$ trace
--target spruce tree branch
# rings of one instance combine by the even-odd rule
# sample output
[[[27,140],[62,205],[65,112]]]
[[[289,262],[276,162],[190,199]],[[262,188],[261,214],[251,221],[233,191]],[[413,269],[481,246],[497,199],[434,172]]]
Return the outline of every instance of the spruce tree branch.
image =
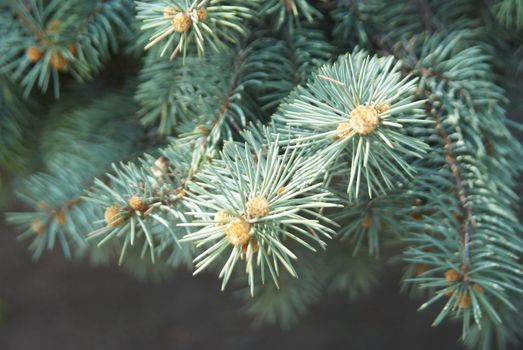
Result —
[[[34,33],[38,40],[42,41],[46,38],[46,34],[45,30],[41,30],[37,28],[34,22],[30,20],[22,13],[20,9],[16,9],[15,12],[17,20],[26,28],[27,28]]]
[[[106,0],[98,0],[97,4],[93,7],[92,11],[88,14],[83,22],[83,24],[78,28],[75,36],[76,40],[75,41],[83,34],[84,34],[88,27],[91,22],[95,17],[101,10],[104,5],[104,3],[109,2]]]
[[[49,38],[46,30],[39,29],[35,24],[35,22],[26,17],[26,16],[19,8],[15,10],[16,17],[23,26],[27,28],[34,33],[38,40],[42,42],[49,42]],[[101,10],[102,6],[106,1],[102,0],[98,0],[96,5],[94,5],[92,10],[87,16],[83,17],[82,25],[77,28],[75,36],[77,40],[87,29],[90,23]]]
[[[430,6],[427,0],[419,0],[419,2],[421,9],[421,13],[422,21],[425,27],[425,30],[430,30],[432,27],[432,12],[430,8]]]
[[[463,264],[461,267],[463,273],[466,277],[466,272],[470,270],[470,236],[475,232],[476,226],[476,222],[472,211],[471,204],[467,198],[466,193],[460,173],[457,160],[453,152],[453,146],[451,138],[445,130],[441,123],[441,119],[439,113],[427,102],[426,110],[427,114],[431,115],[435,123],[435,127],[443,142],[443,147],[444,157],[449,167],[455,187],[455,195],[458,201],[461,214],[459,217],[460,223],[460,234],[464,249],[463,254]],[[440,100],[433,95],[431,96],[437,100]]]

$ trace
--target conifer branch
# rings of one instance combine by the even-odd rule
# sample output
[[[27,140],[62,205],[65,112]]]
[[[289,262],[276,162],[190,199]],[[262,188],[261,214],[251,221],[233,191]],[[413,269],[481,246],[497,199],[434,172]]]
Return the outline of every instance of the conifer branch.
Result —
[[[523,27],[523,5],[520,1],[516,0],[499,0],[495,7],[496,13],[497,18],[501,23],[510,28],[514,28],[517,30],[521,30]]]
[[[489,160],[492,156],[484,152],[485,146],[477,144],[475,138],[465,138],[475,132],[485,132],[482,125],[469,123],[472,114],[486,123],[497,124],[500,120],[493,120],[491,115],[483,117],[484,104],[492,106],[499,102],[498,90],[488,79],[489,68],[487,63],[476,65],[477,69],[465,78],[461,72],[468,60],[483,61],[478,49],[465,48],[451,56],[448,51],[438,49],[446,46],[447,41],[458,40],[459,34],[442,39],[436,35],[426,40],[425,45],[442,45],[435,49],[431,65],[435,70],[425,71],[422,60],[415,65],[422,76],[423,92],[428,99],[427,114],[432,115],[435,121],[435,131],[439,138],[428,158],[431,162],[423,161],[413,188],[420,187],[412,193],[419,201],[417,215],[407,220],[407,227],[417,228],[421,233],[407,235],[404,240],[412,247],[407,250],[407,260],[416,264],[417,276],[407,279],[433,291],[434,295],[421,309],[446,296],[448,300],[434,323],[438,325],[450,312],[463,319],[463,340],[467,338],[473,323],[479,327],[486,323],[501,324],[502,318],[493,305],[499,303],[510,309],[515,309],[506,297],[512,293],[518,294],[522,292],[522,270],[516,254],[521,238],[515,235],[517,222],[511,208],[511,201],[500,197],[500,192],[512,196],[508,188],[499,189],[496,179],[498,175],[510,184],[514,182],[511,171]],[[444,163],[447,174],[432,175],[430,180],[423,173],[431,170],[437,161]],[[489,98],[466,85],[474,79],[482,80],[488,94]],[[502,271],[495,269],[502,265],[511,267]],[[460,65],[452,64],[460,56]],[[497,126],[497,130],[503,130],[504,126]],[[449,208],[442,213],[443,207]]]
[[[260,14],[270,19],[275,25],[276,29],[280,29],[284,26],[294,26],[296,22],[300,25],[300,16],[310,23],[323,17],[322,13],[311,4],[309,0],[265,0],[259,9]]]
[[[381,255],[390,255],[389,245],[402,248],[406,269],[404,285],[427,296],[420,309],[440,306],[434,326],[449,318],[461,321],[463,343],[480,350],[505,347],[522,336],[523,244],[519,179],[523,171],[523,146],[512,133],[523,130],[519,123],[505,119],[511,83],[518,60],[522,22],[520,0],[495,0],[479,4],[470,0],[348,0],[326,1],[290,0],[245,1],[235,0],[113,0],[105,1],[15,0],[0,13],[0,166],[8,168],[27,211],[7,214],[8,220],[18,226],[35,257],[58,245],[68,257],[87,257],[96,264],[114,261],[141,277],[160,278],[179,266],[215,273],[222,281],[222,289],[234,283],[256,321],[291,325],[326,291],[343,292],[352,299],[376,285]],[[136,86],[132,84],[109,94],[103,76],[93,84],[85,84],[111,59],[104,77],[113,78],[114,68],[130,74],[142,62]],[[57,82],[72,77],[80,83],[69,82],[60,102],[38,94],[28,101],[18,97],[17,83],[28,97],[35,86],[44,93],[53,85],[56,97],[61,92]],[[19,169],[40,169],[23,180]],[[39,160],[30,164],[31,148]]]
[[[164,41],[160,54],[162,56],[169,50],[171,61],[181,53],[184,58],[191,52],[197,52],[200,57],[204,55],[206,46],[210,46],[216,53],[231,45],[239,44],[241,38],[246,35],[247,30],[243,22],[254,16],[254,9],[257,5],[257,0],[248,2],[235,0],[231,1],[215,0],[198,0],[190,2],[179,0],[164,0],[160,1],[136,1],[138,13],[136,17],[144,22],[142,29],[151,32],[149,43],[145,47],[145,51]]]
[[[203,228],[186,236],[184,240],[196,242],[198,247],[205,246],[205,250],[195,260],[198,273],[215,260],[232,244],[231,253],[220,274],[223,279],[222,288],[226,285],[238,260],[245,257],[250,290],[254,293],[255,270],[259,270],[261,280],[265,281],[265,274],[269,273],[277,287],[279,270],[284,267],[291,275],[297,276],[291,261],[298,258],[284,245],[286,240],[295,241],[312,250],[315,249],[303,239],[311,240],[321,246],[325,244],[320,236],[328,237],[335,232],[323,225],[322,220],[328,220],[315,210],[333,206],[329,193],[321,189],[318,181],[319,159],[304,160],[302,152],[288,148],[280,150],[277,138],[266,145],[258,143],[253,136],[246,135],[247,143],[243,145],[228,143],[221,154],[221,161],[214,161],[212,165],[203,169],[203,171],[191,185],[189,200],[199,209],[191,214],[195,216],[195,220],[184,225]],[[268,131],[264,131],[265,137],[270,139]]]
[[[106,133],[117,125],[121,126],[129,116],[128,111],[133,108],[129,101],[129,92],[123,91],[110,93],[97,100],[91,101],[92,97],[84,96],[84,101],[77,99],[79,106],[71,108],[63,104],[48,112],[56,117],[42,133],[46,142],[40,149],[40,157],[46,166],[45,170],[31,176],[23,182],[18,190],[18,195],[31,209],[25,212],[11,213],[7,214],[7,220],[21,228],[22,232],[19,238],[33,240],[30,247],[36,259],[47,249],[52,249],[58,241],[66,257],[82,256],[88,247],[85,241],[85,233],[94,230],[93,221],[103,213],[101,208],[81,199],[85,187],[89,186],[94,176],[98,175],[100,169],[108,166],[111,161],[127,156],[132,150],[132,142],[137,133],[132,128]],[[115,114],[111,107],[115,105],[128,105]],[[97,137],[93,137],[92,129],[99,130]],[[87,86],[82,86],[83,92],[88,91]],[[74,92],[65,96],[76,96]],[[63,167],[64,162],[69,166]]]
[[[368,196],[371,197],[394,187],[393,179],[401,174],[409,177],[413,176],[413,170],[402,157],[406,155],[418,157],[426,151],[426,144],[402,132],[403,124],[426,123],[418,108],[423,101],[413,101],[415,80],[400,77],[398,65],[393,66],[393,58],[368,57],[363,51],[355,54],[343,56],[333,65],[324,65],[318,72],[317,76],[304,87],[300,87],[293,93],[289,103],[283,105],[273,117],[280,133],[290,133],[289,143],[306,140],[316,145],[327,161],[326,166],[346,161],[349,167],[339,169],[340,175],[347,179],[347,192],[350,199],[359,197],[360,183],[366,183]]]
[[[80,82],[89,78],[98,71],[109,55],[109,50],[117,50],[117,33],[126,31],[130,21],[132,9],[128,0],[119,0],[88,2],[77,0],[71,0],[65,4],[58,0],[52,0],[45,6],[42,0],[21,1],[15,0],[8,11],[3,11],[0,22],[0,48],[6,53],[0,60],[0,73],[8,74],[15,80],[19,80],[24,89],[24,94],[28,96],[36,84],[45,93],[52,80],[54,95],[58,98],[60,93],[59,80],[59,73],[68,73]]]

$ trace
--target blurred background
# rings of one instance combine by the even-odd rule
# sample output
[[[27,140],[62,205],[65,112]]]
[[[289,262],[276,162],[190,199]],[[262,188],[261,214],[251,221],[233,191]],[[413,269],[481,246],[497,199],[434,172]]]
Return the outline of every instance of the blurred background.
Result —
[[[299,324],[286,331],[273,327],[252,326],[252,320],[241,311],[242,304],[228,292],[220,293],[220,280],[209,274],[194,277],[188,272],[181,270],[160,282],[140,281],[116,267],[94,267],[85,262],[66,261],[59,251],[45,254],[39,262],[33,262],[24,244],[17,241],[14,229],[2,222],[0,226],[0,350],[39,350],[148,349],[274,349],[347,349],[356,350],[385,349],[420,350],[462,349],[458,341],[460,326],[447,322],[436,328],[430,327],[438,307],[426,312],[415,311],[421,302],[401,293],[399,283],[401,272],[399,267],[391,266],[380,273],[380,287],[355,301],[349,301],[345,295],[329,295],[313,306]]]
[[[33,262],[24,245],[16,241],[14,229],[2,222],[0,229],[0,350],[111,349],[241,349],[426,349],[462,349],[456,340],[459,336],[459,327],[448,322],[437,328],[430,327],[434,314],[430,312],[415,312],[422,300],[413,300],[399,292],[399,281],[401,273],[399,269],[386,270],[381,275],[381,285],[368,295],[351,302],[341,295],[328,296],[312,308],[300,324],[286,331],[271,327],[252,327],[252,320],[240,310],[242,304],[228,292],[220,293],[220,280],[209,274],[193,277],[187,271],[178,271],[161,282],[143,282],[115,267],[94,267],[86,263],[65,260],[59,251],[47,254],[38,262]]]

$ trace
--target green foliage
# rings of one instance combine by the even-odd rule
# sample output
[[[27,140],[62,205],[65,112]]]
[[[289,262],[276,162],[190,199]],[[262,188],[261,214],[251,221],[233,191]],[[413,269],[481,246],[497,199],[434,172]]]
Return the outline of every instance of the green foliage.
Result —
[[[517,306],[518,311],[516,312],[502,305],[496,305],[496,310],[505,322],[503,326],[497,325],[487,319],[483,320],[481,327],[474,325],[471,329],[468,336],[465,340],[465,344],[469,347],[484,350],[492,349],[493,346],[500,349],[508,348],[511,345],[519,346],[520,342],[518,338],[520,338],[521,327],[523,326],[520,315],[522,310],[521,299],[518,299]]]
[[[129,92],[112,92],[94,101],[91,96],[86,97],[80,106],[69,106],[65,103],[57,106],[48,113],[52,116],[47,128],[42,131],[43,144],[40,148],[40,154],[46,169],[22,181],[18,187],[20,199],[33,210],[31,211],[7,214],[8,221],[22,227],[23,233],[19,238],[32,240],[30,248],[35,257],[39,257],[46,249],[52,249],[58,241],[67,257],[83,254],[87,246],[85,242],[85,233],[93,230],[93,220],[104,212],[100,208],[84,201],[81,197],[94,176],[100,173],[100,169],[108,166],[110,162],[128,155],[135,148],[132,142],[136,135],[136,124],[128,120],[131,107]],[[115,104],[128,106],[115,113],[113,109]],[[120,128],[125,123],[129,124],[130,128]],[[76,102],[81,102],[80,98],[76,97]]]
[[[292,326],[324,292],[343,293],[354,299],[377,284],[382,262],[376,258],[386,256],[405,263],[404,286],[427,299],[420,309],[441,307],[435,326],[447,318],[462,322],[462,343],[477,349],[505,348],[523,335],[521,322],[523,283],[520,181],[523,165],[523,146],[512,134],[523,130],[519,123],[507,120],[508,89],[517,86],[516,66],[521,59],[522,2],[511,0],[477,2],[470,0],[346,0],[330,1],[282,0],[253,1],[225,0],[192,0],[104,1],[17,0],[1,6],[0,21],[0,118],[0,165],[13,174],[22,199],[29,207],[26,212],[8,214],[8,220],[19,227],[35,257],[59,245],[68,257],[87,257],[94,263],[117,263],[142,278],[162,278],[178,267],[212,271],[222,279],[222,288],[232,284],[256,322]],[[36,85],[43,93],[53,84],[56,97],[64,80],[68,90],[58,102],[44,94],[20,99],[19,87],[27,97]],[[22,180],[20,167],[37,170]],[[129,83],[116,89],[123,71]],[[95,84],[82,84],[99,73]],[[32,163],[30,150],[39,148]]]
[[[441,31],[447,31],[459,28],[469,27],[470,30],[479,28],[475,19],[477,12],[477,3],[469,0],[442,1],[438,0],[375,0],[361,1],[339,0],[332,14],[337,21],[334,26],[333,36],[338,45],[344,46],[348,44],[361,46],[366,48],[371,47],[375,50],[383,50],[388,51],[397,46],[401,46],[406,42],[415,41],[420,34]]]
[[[496,6],[497,13],[496,14],[497,18],[501,23],[510,28],[514,28],[518,30],[523,29],[523,2],[516,0],[500,0]]]
[[[393,58],[368,57],[363,51],[340,57],[335,64],[322,66],[313,80],[309,81],[305,87],[299,87],[272,118],[276,123],[281,124],[278,131],[284,133],[289,127],[290,143],[310,141],[319,149],[329,164],[339,165],[343,162],[351,166],[339,167],[339,175],[348,180],[347,191],[350,199],[359,197],[360,183],[364,182],[369,198],[395,186],[393,181],[397,176],[412,177],[414,171],[405,160],[406,156],[418,157],[425,152],[426,144],[402,131],[403,124],[425,123],[423,115],[419,109],[422,101],[413,101],[416,80],[401,76],[398,64],[394,65]]]
[[[313,71],[331,58],[335,51],[335,47],[330,44],[324,32],[315,26],[309,25],[283,32],[283,39],[276,38],[265,32],[251,44],[249,48],[253,51],[252,58],[253,64],[259,83],[252,87],[253,93],[264,111],[271,113],[297,85],[305,83]]]
[[[84,233],[90,231],[92,226],[91,219],[100,215],[100,208],[85,205],[79,197],[82,193],[85,182],[71,181],[77,178],[75,171],[82,171],[82,167],[78,167],[74,170],[64,170],[58,174],[50,174],[42,173],[33,175],[22,184],[23,190],[19,190],[19,196],[23,201],[34,209],[33,211],[10,213],[7,217],[8,222],[19,226],[23,233],[18,237],[23,240],[32,240],[29,248],[33,254],[34,258],[40,257],[46,249],[51,250],[59,243],[66,257],[72,257],[76,251],[84,251],[87,247],[84,240]]]
[[[247,291],[241,294],[246,302],[245,308],[247,313],[253,317],[255,324],[279,324],[284,328],[288,328],[297,323],[301,317],[306,313],[307,307],[320,298],[322,294],[322,287],[325,283],[325,279],[321,274],[323,265],[319,264],[317,260],[310,259],[316,254],[307,251],[302,251],[299,257],[306,262],[297,266],[296,271],[299,278],[295,278],[289,274],[281,274],[278,278],[278,286],[271,284],[264,284],[260,286],[255,298]]]
[[[11,82],[6,77],[0,76],[0,166],[18,169],[22,166],[24,153],[26,148],[23,141],[23,137],[26,136],[24,131],[33,117],[31,110],[26,105],[17,95],[18,92]]]
[[[185,223],[189,221],[184,212],[194,208],[184,200],[186,183],[191,172],[191,151],[185,146],[173,145],[161,151],[162,156],[156,162],[153,157],[147,155],[137,163],[113,165],[113,172],[107,174],[107,180],[96,179],[94,187],[89,192],[89,200],[106,209],[104,227],[93,231],[89,235],[91,239],[100,238],[97,244],[100,246],[112,240],[120,241],[121,250],[119,262],[122,263],[128,249],[140,251],[140,257],[149,255],[152,262],[166,251],[173,250],[181,258],[171,258],[178,264],[182,264],[191,257],[191,249],[181,249],[179,238],[188,232],[185,228],[178,227],[177,223]]]
[[[363,252],[349,254],[354,251],[354,247],[341,242],[335,242],[328,247],[326,256],[323,258],[322,273],[325,277],[327,291],[346,294],[350,300],[355,300],[363,294],[366,294],[379,284],[380,261],[369,255]]]
[[[157,57],[151,50],[144,60],[144,65],[139,75],[140,84],[137,90],[136,99],[141,105],[142,122],[144,125],[157,124],[159,133],[166,134],[172,133],[178,125],[178,120],[185,117],[185,112],[191,108],[190,101],[183,101],[178,97],[182,94],[177,93],[183,88],[177,82],[190,73],[189,69],[190,65],[180,67],[178,60],[174,64],[168,61]],[[164,79],[167,75],[171,79]]]
[[[222,139],[229,139],[247,125],[247,120],[256,120],[256,108],[246,91],[247,87],[257,83],[251,56],[251,51],[247,48],[236,53],[229,50],[221,54],[209,56],[206,62],[196,57],[187,58],[184,64],[177,61],[173,63],[148,55],[140,76],[141,81],[136,96],[142,107],[140,111],[143,125],[158,125],[158,133],[167,135],[176,134],[185,134],[189,132],[205,134],[211,144],[215,144]],[[166,75],[171,78],[165,79]]]
[[[285,240],[292,240],[315,252],[315,248],[305,240],[308,240],[324,248],[323,238],[329,238],[334,232],[323,224],[326,219],[316,209],[327,208],[333,205],[326,191],[321,189],[321,182],[315,182],[321,169],[320,158],[307,158],[297,149],[279,149],[277,137],[267,147],[255,141],[253,137],[247,134],[249,143],[243,145],[228,143],[224,146],[220,161],[213,161],[211,166],[203,169],[189,188],[190,192],[189,200],[198,210],[192,213],[195,217],[188,226],[203,227],[197,231],[184,237],[186,241],[195,241],[197,246],[205,249],[196,259],[196,273],[200,272],[226,250],[230,250],[229,258],[220,273],[223,280],[222,289],[226,285],[238,260],[245,255],[246,272],[249,276],[249,284],[253,294],[255,273],[261,273],[261,280],[265,281],[268,272],[277,287],[280,268],[285,268],[293,277],[297,275],[292,263],[297,257],[285,244]]]
[[[74,0],[65,2],[57,0],[46,2],[42,0],[21,1],[17,0],[8,5],[0,14],[0,48],[4,54],[0,60],[0,73],[7,74],[21,83],[27,96],[36,84],[43,93],[47,90],[52,79],[54,94],[57,98],[60,92],[59,83],[59,73],[66,72],[79,81],[89,78],[100,69],[104,61],[108,59],[111,50],[116,51],[118,47],[117,40],[118,35],[126,31],[131,20],[132,8],[129,0],[89,1]]]
[[[42,131],[40,151],[41,158],[46,168],[52,172],[60,172],[66,162],[71,162],[78,165],[82,164],[83,169],[92,169],[87,175],[84,171],[82,176],[89,178],[99,173],[100,169],[107,168],[112,160],[128,157],[130,152],[135,148],[134,142],[139,136],[139,132],[135,129],[137,125],[131,118],[136,108],[132,101],[132,86],[127,86],[119,91],[105,91],[103,97],[94,90],[98,87],[93,84],[90,96],[83,95],[86,90],[85,86],[66,95],[65,101],[73,98],[80,106],[68,106],[66,102],[56,105],[48,111],[50,121]],[[119,106],[118,112],[113,111],[114,106]],[[100,95],[93,99],[92,95]]]
[[[381,25],[380,20],[382,17],[378,15],[387,9],[388,4],[387,1],[381,0],[358,1],[344,0],[338,0],[336,8],[332,12],[335,23],[333,31],[333,36],[336,42],[343,47],[350,45],[367,44],[366,46],[371,46],[374,42],[373,33],[375,33],[377,27]]]
[[[506,140],[513,140],[505,126],[501,104],[504,100],[502,90],[491,82],[491,71],[486,56],[479,47],[466,47],[459,32],[443,38],[437,34],[429,37],[422,46],[414,70],[422,76],[421,83],[428,99],[426,110],[436,123],[431,140],[432,151],[426,160],[420,162],[418,173],[410,190],[412,207],[406,211],[415,210],[415,215],[406,218],[402,225],[409,233],[403,238],[408,247],[405,260],[423,267],[422,273],[407,280],[429,290],[430,298],[421,308],[425,308],[441,299],[446,299],[445,305],[433,324],[439,324],[447,315],[463,319],[463,339],[467,341],[470,329],[487,324],[491,329],[503,328],[501,314],[496,310],[504,310],[504,317],[517,310],[513,302],[523,290],[523,270],[520,262],[522,239],[518,233],[519,221],[514,210],[517,197],[513,191],[517,170],[504,162],[511,158],[519,165],[522,153],[520,144],[505,145]],[[504,153],[510,149],[512,154]]]
[[[299,23],[298,17],[302,17],[306,19],[306,21],[310,23],[322,17],[322,13],[311,4],[309,0],[265,0],[258,11],[263,15],[269,17],[277,29],[281,29],[284,24],[289,23],[293,24],[296,20]]]
[[[350,242],[354,249],[353,255],[361,254],[360,249],[366,247],[368,255],[377,257],[379,256],[382,239],[384,235],[396,236],[395,232],[400,230],[396,216],[388,214],[400,205],[403,198],[392,195],[384,197],[382,196],[361,201],[356,204],[346,200],[343,201],[344,206],[331,214],[331,218],[341,226],[337,233],[338,238],[345,242]],[[333,186],[336,187],[344,185],[340,183]],[[344,188],[339,192],[343,193]]]
[[[232,44],[237,44],[248,31],[244,24],[245,20],[254,17],[253,6],[257,6],[257,0],[247,2],[236,0],[231,1],[217,0],[199,0],[195,1],[175,0],[148,1],[136,1],[138,14],[137,18],[143,21],[142,29],[150,32],[149,44],[145,45],[146,50],[164,41],[160,55],[162,56],[169,50],[171,61],[181,52],[184,58],[190,52],[196,51],[200,57],[204,55],[206,46],[210,46],[215,52],[220,51]]]

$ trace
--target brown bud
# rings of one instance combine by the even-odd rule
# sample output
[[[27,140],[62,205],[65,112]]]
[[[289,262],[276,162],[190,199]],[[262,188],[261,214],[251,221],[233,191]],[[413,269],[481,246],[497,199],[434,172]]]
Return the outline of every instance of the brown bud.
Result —
[[[263,217],[267,215],[269,211],[269,202],[265,198],[257,196],[249,200],[246,204],[246,211],[248,215],[252,218],[259,217]]]
[[[423,264],[416,264],[415,267],[415,272],[417,276],[418,276],[424,273],[429,269],[427,265]]]
[[[56,212],[55,216],[57,221],[60,225],[64,225],[66,222],[66,217],[64,211],[60,210]]]
[[[144,200],[144,199],[139,196],[133,196],[129,201],[129,205],[133,210],[142,212],[147,210],[147,205]]]
[[[382,102],[384,103],[379,103],[375,108],[378,113],[379,114],[383,114],[389,111],[391,108],[390,104],[386,102]]]
[[[215,215],[214,220],[215,221],[217,226],[221,226],[225,225],[229,222],[230,222],[234,215],[230,214],[223,210],[219,210]]]
[[[77,49],[75,45],[73,44],[72,44],[68,46],[68,51],[73,55],[75,55],[77,53]]]
[[[469,294],[467,293],[463,294],[462,294],[457,297],[456,302],[459,308],[462,309],[467,309],[470,307],[471,303],[471,298]]]
[[[39,218],[37,217],[38,218],[34,218],[31,222],[30,227],[33,232],[38,235],[42,235],[45,231],[46,230],[46,226],[44,222]]]
[[[349,122],[350,128],[360,135],[365,136],[370,134],[379,126],[380,120],[378,115],[378,111],[373,107],[364,105],[358,105],[350,114],[350,118]]]
[[[364,230],[367,230],[370,226],[371,222],[371,218],[370,215],[368,215],[362,220],[362,224],[361,225]]]
[[[450,269],[445,272],[445,277],[448,282],[456,282],[460,280],[461,280],[461,275],[456,271],[452,269]]]
[[[26,51],[26,57],[27,57],[29,61],[34,63],[42,59],[43,55],[43,53],[41,49],[36,46],[31,46],[33,47],[29,47]]]
[[[192,24],[192,22],[191,18],[188,14],[183,12],[178,12],[174,17],[172,21],[172,26],[174,31],[179,33],[183,33],[187,31],[191,28]]]
[[[343,121],[339,123],[337,129],[337,134],[338,138],[343,139],[347,137],[351,134],[352,130],[351,125],[349,121]]]
[[[163,12],[163,16],[166,17],[171,17],[175,16],[178,12],[175,8],[168,6],[164,8]]]
[[[196,10],[196,16],[198,20],[199,21],[203,21],[207,19],[208,18],[208,14],[206,9],[205,7],[201,7]]]
[[[57,53],[52,53],[50,59],[50,63],[53,68],[59,71],[63,71],[67,69],[67,61],[63,54],[59,52],[55,52]]]
[[[118,226],[124,222],[125,220],[124,214],[119,207],[113,207],[115,206],[106,208],[105,213],[105,220],[108,226],[113,227],[113,228]]]
[[[420,220],[422,218],[422,214],[419,212],[414,212],[410,214],[411,218],[415,220]]]
[[[164,175],[168,173],[169,169],[169,162],[167,158],[163,156],[160,156],[155,162],[151,169],[152,174],[158,179],[163,178]]]
[[[476,284],[473,284],[472,288],[478,293],[483,293],[483,289],[479,284],[475,283]]]
[[[250,243],[251,247],[253,253],[257,253],[259,249],[258,241],[257,241],[255,237],[251,237],[248,243],[243,245],[242,248],[243,255],[244,254],[246,254]]]
[[[241,218],[235,220],[228,224],[227,228],[225,230],[225,234],[227,239],[232,245],[237,246],[242,246],[248,243],[250,236],[251,225],[247,221]]]

